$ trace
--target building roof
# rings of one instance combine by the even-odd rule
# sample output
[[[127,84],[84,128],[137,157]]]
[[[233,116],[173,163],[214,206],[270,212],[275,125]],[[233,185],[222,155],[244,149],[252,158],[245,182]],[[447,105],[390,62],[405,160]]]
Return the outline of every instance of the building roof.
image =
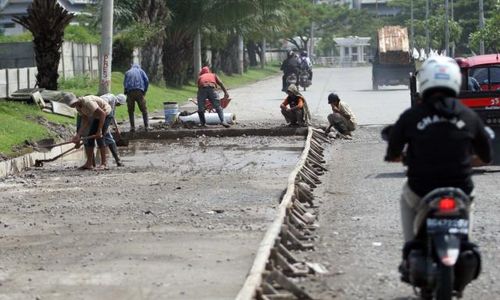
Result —
[[[335,43],[340,46],[348,47],[357,46],[369,46],[370,37],[369,37],[368,37],[348,36],[350,37],[340,38],[334,38]]]

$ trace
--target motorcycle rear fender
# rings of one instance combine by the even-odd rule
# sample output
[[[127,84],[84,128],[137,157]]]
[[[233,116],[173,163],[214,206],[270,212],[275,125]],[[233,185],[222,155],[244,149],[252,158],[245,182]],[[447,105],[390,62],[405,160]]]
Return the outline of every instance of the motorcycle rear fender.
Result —
[[[460,252],[460,243],[461,241],[459,237],[455,235],[445,234],[440,235],[436,235],[432,236],[432,241],[435,246],[436,253],[439,260],[443,265],[450,267],[455,265],[459,256]]]

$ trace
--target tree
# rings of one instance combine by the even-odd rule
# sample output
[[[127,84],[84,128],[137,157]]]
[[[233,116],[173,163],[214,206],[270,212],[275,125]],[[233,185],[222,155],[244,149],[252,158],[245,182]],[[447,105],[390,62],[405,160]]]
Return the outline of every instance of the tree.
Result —
[[[463,55],[470,52],[469,45],[469,37],[471,33],[477,31],[479,26],[478,1],[462,0],[453,0],[454,14],[454,22],[450,22],[451,40],[455,41],[457,55]],[[444,37],[444,20],[439,20],[444,18],[444,1],[430,1],[430,16],[429,20],[430,26],[435,26],[431,31],[431,45],[437,47],[442,45],[442,37]],[[425,4],[427,0],[413,0],[414,7],[415,29],[415,40],[419,47],[425,46]],[[385,21],[391,24],[409,26],[410,12],[410,1],[406,0],[391,0],[388,4],[400,8],[400,13],[394,17],[386,18]],[[498,0],[484,0],[484,6],[486,17],[492,17],[495,13],[495,5]]]
[[[479,47],[479,42],[483,39],[485,46],[485,50],[490,53],[499,53],[500,51],[500,3],[496,8],[494,12],[491,17],[486,19],[485,26],[484,28],[475,32],[470,35],[470,45],[471,49],[478,51]]]
[[[58,70],[60,55],[60,49],[63,42],[64,30],[74,16],[58,4],[57,0],[34,0],[29,7],[27,16],[18,17],[14,17],[13,21],[21,25],[31,32],[33,36],[34,50],[38,73],[36,77],[38,87],[53,90],[57,90]]]

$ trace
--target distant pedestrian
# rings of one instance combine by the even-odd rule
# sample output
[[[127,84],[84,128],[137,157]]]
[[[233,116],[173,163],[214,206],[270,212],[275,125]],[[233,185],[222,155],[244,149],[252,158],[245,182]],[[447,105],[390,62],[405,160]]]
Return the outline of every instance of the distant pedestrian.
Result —
[[[198,91],[197,95],[198,113],[200,120],[200,126],[204,127],[206,123],[205,116],[205,100],[208,99],[217,112],[221,123],[226,128],[231,126],[225,121],[224,116],[223,110],[220,104],[219,96],[216,91],[216,87],[220,86],[224,93],[224,98],[229,98],[229,95],[224,85],[217,75],[211,72],[210,71],[209,67],[205,66],[200,70],[198,80]]]
[[[127,97],[127,101],[128,111],[130,123],[130,131],[133,132],[135,131],[135,115],[134,117],[135,103],[137,102],[143,118],[145,130],[148,131],[149,129],[149,122],[145,96],[147,92],[149,84],[148,78],[146,74],[140,67],[138,64],[134,64],[125,74],[124,83],[124,92]]]
[[[116,108],[118,106],[124,105],[126,102],[126,96],[123,94],[114,95],[109,93],[101,96],[100,97],[106,100],[112,109],[111,115],[112,117],[112,123],[114,127],[116,135],[119,137],[120,135],[120,131],[115,118]],[[109,148],[112,155],[118,167],[124,166],[121,160],[119,157],[116,142],[109,129],[104,136],[105,143]]]
[[[326,131],[327,134],[333,126],[343,137],[350,139],[352,136],[351,132],[355,130],[357,125],[355,116],[354,115],[346,103],[342,102],[337,94],[331,93],[328,97],[328,102],[332,109],[332,114],[328,115],[329,126]]]
[[[94,163],[94,150],[96,141],[99,148],[101,160],[99,168],[102,169],[107,169],[107,156],[106,145],[103,137],[108,130],[109,125],[112,119],[111,114],[112,110],[107,101],[97,96],[92,95],[80,97],[76,97],[73,93],[65,93],[62,100],[69,106],[76,109],[81,118],[81,125],[78,131],[72,139],[72,141],[79,146],[81,138],[89,127],[88,135],[95,135],[96,138],[88,139],[84,142],[87,161],[80,169],[93,169]]]

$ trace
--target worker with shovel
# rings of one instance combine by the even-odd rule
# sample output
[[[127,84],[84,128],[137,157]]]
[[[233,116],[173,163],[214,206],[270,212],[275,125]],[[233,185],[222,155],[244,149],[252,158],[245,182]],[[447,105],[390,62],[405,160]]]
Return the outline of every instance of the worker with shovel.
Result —
[[[90,126],[89,135],[96,137],[88,139],[84,142],[87,161],[80,169],[85,170],[89,170],[93,169],[94,161],[94,154],[95,142],[97,139],[97,144],[99,148],[101,160],[99,169],[107,169],[107,156],[106,145],[103,137],[108,130],[109,125],[112,119],[112,108],[107,102],[107,101],[97,96],[90,95],[81,97],[77,97],[72,93],[65,93],[62,100],[69,106],[76,109],[81,118],[82,122],[77,134],[71,140],[76,144],[80,143],[83,134]]]

